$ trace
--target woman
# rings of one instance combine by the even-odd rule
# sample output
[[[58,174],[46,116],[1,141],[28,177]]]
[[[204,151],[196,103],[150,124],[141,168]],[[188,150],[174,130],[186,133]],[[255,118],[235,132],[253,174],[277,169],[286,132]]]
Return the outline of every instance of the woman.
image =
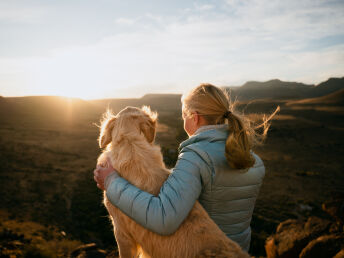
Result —
[[[269,125],[266,121],[261,125],[264,129],[262,134],[258,135],[255,130],[245,118],[234,113],[233,107],[227,94],[221,89],[210,84],[202,84],[194,89],[187,95],[182,98],[182,115],[184,122],[184,128],[190,138],[181,143],[178,160],[169,177],[161,188],[158,196],[152,195],[137,188],[124,179],[111,167],[97,167],[93,174],[99,188],[105,190],[109,201],[138,223],[150,230],[162,235],[169,235],[175,232],[191,210],[196,200],[200,202],[210,216],[227,236],[238,243],[244,250],[249,251],[251,235],[250,223],[256,199],[265,174],[265,170],[262,160],[250,150],[253,145],[266,136]]]

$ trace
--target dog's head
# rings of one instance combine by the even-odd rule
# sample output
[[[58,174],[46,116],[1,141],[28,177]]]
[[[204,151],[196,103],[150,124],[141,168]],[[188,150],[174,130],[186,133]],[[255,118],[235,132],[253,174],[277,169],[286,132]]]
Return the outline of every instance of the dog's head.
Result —
[[[156,128],[157,114],[156,112],[152,112],[149,107],[145,106],[141,108],[131,107],[127,107],[122,110],[116,115],[115,115],[109,111],[106,112],[103,117],[100,128],[100,135],[98,140],[100,148],[105,148],[109,143],[114,142],[118,142],[124,137],[134,137],[138,135],[143,135],[147,141],[147,142],[151,143],[154,141]]]

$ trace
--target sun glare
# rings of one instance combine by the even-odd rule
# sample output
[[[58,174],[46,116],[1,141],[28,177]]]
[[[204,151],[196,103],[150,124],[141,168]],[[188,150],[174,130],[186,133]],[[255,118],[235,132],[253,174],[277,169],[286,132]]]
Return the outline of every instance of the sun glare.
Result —
[[[106,81],[102,67],[91,60],[85,60],[85,57],[79,49],[75,49],[74,51],[60,51],[49,57],[45,58],[36,59],[33,66],[30,67],[31,81],[32,85],[36,90],[38,95],[56,95],[71,98],[92,99],[99,98],[104,94],[102,93],[104,85],[109,85],[110,81]]]

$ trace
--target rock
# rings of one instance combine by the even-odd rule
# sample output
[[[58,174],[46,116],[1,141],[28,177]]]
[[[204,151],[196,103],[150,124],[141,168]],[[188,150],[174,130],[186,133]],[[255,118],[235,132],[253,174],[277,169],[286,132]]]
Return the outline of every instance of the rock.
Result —
[[[276,233],[280,233],[293,227],[296,227],[301,228],[301,227],[303,223],[304,222],[297,220],[293,219],[289,219],[287,220],[282,222],[277,226]]]
[[[336,254],[333,258],[344,258],[344,249],[341,250],[341,251]]]
[[[316,239],[311,241],[302,251],[299,257],[302,258],[326,258],[335,256],[343,247],[344,249],[344,236],[338,235],[324,235],[326,236],[321,236]]]
[[[344,198],[338,198],[334,200],[328,201],[322,204],[322,209],[334,218],[339,228],[343,231],[344,217]]]
[[[306,247],[309,242],[318,237],[325,232],[327,232],[330,226],[330,222],[316,217],[311,217],[305,222],[292,219],[283,222],[277,227],[276,234],[271,237],[267,239],[265,246],[266,253],[268,258],[291,258],[298,257],[304,247]]]
[[[106,251],[99,249],[95,243],[89,243],[91,244],[87,244],[80,246],[71,252],[70,257],[71,258],[105,258],[106,256]]]
[[[274,238],[275,237],[270,237],[266,240],[265,247],[267,257],[278,257],[277,246],[275,243]]]
[[[327,220],[316,217],[309,217],[304,226],[304,230],[305,230],[307,234],[311,235],[318,236],[328,230],[331,224],[331,222]]]

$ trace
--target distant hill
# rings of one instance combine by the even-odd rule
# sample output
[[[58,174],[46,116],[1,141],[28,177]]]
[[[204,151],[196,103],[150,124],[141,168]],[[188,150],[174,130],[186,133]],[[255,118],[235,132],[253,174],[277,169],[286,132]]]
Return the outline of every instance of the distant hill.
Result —
[[[96,116],[98,117],[103,110],[99,107],[87,101],[81,99],[60,97],[56,96],[30,96],[26,97],[16,97],[0,98],[0,118],[2,122],[12,120],[16,120],[20,123],[26,122],[24,124],[41,124],[42,120],[47,125],[58,122],[60,126],[68,122],[69,125],[75,123],[76,121],[87,120]],[[17,119],[21,117],[23,119]]]
[[[328,80],[317,85],[313,85],[305,84],[297,82],[287,82],[281,81],[277,79],[271,80],[264,82],[250,81],[241,86],[237,87],[224,87],[231,92],[232,98],[236,98],[239,100],[266,99],[296,99],[309,98],[323,96],[344,88],[344,77],[341,78],[331,78]]]
[[[320,104],[333,105],[340,106],[344,106],[344,88],[324,96],[315,98],[304,99],[290,102],[290,104],[308,104],[306,105]]]
[[[22,116],[30,117],[34,123],[38,120],[44,120],[47,124],[53,121],[60,121],[62,125],[66,122],[74,124],[75,118],[86,120],[99,120],[100,115],[109,107],[116,112],[127,106],[135,106],[139,107],[147,105],[160,113],[172,112],[179,117],[181,108],[181,94],[148,94],[140,98],[116,99],[104,99],[87,101],[82,99],[51,96],[6,97],[0,96],[0,118],[2,122]],[[344,85],[344,77],[341,78],[331,78],[317,85],[312,85],[295,82],[286,82],[276,79],[264,82],[250,81],[239,87],[224,87],[231,92],[232,98],[236,98],[240,101],[260,100],[287,100],[301,100],[313,98],[319,98],[308,101],[338,102],[342,101]],[[337,92],[339,93],[322,98],[322,97]]]
[[[146,94],[141,98],[133,99],[135,98],[129,99],[109,99],[95,100],[89,101],[92,103],[101,107],[105,108],[109,107],[115,112],[117,112],[126,106],[135,106],[140,107],[144,105],[150,106],[153,110],[157,110],[160,112],[173,110],[178,111],[181,109],[181,94]]]
[[[0,121],[3,123],[12,123],[9,121],[16,121],[24,126],[29,125],[45,125],[49,127],[57,126],[74,125],[83,121],[93,121],[98,122],[102,114],[109,108],[115,112],[117,112],[127,106],[133,106],[140,107],[144,105],[148,105],[154,110],[160,113],[169,112],[175,113],[179,118],[181,107],[181,94],[147,94],[141,98],[123,99],[110,99],[92,100],[88,101],[75,98],[69,98],[54,96],[38,96],[16,97],[0,97]]]
[[[287,82],[275,79],[264,82],[250,81],[239,87],[223,87],[231,93],[231,97],[240,101],[244,101],[262,99],[285,100],[286,99],[302,99],[323,96],[344,88],[344,77],[342,78],[331,78],[328,80],[317,85],[309,84],[305,84],[297,82]],[[149,105],[153,109],[162,112],[172,110],[179,111],[181,108],[181,94],[145,94],[142,98],[134,99],[110,99],[94,100],[89,102],[104,108],[109,107],[115,112],[117,112],[128,105],[135,106]]]
[[[337,91],[344,88],[344,77],[340,78],[330,78],[326,81],[319,84],[313,88],[311,94],[313,97],[317,97],[326,95]]]
[[[176,100],[176,99],[180,100],[181,96],[181,94],[146,94],[140,99],[145,100],[154,100],[164,98],[168,98],[172,100]]]
[[[64,111],[72,109],[74,111],[80,112],[86,109],[94,108],[94,105],[89,102],[88,101],[76,98],[70,98],[55,96],[29,96],[25,97],[14,97],[0,98],[0,103],[10,105],[14,105],[24,113],[33,112],[38,112],[42,113],[43,112],[47,113],[50,112],[54,113],[55,112],[59,113]]]

